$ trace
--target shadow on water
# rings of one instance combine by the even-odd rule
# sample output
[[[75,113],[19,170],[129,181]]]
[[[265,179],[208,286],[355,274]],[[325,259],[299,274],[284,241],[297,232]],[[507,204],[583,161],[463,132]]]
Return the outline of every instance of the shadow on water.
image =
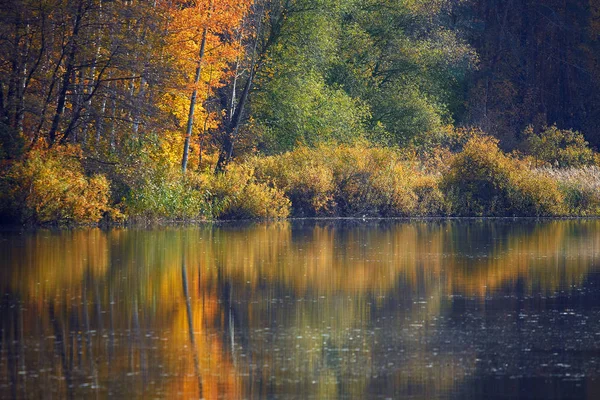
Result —
[[[161,398],[296,398],[300,399],[377,398],[445,399],[506,398],[595,398],[600,395],[600,221],[585,221],[309,221],[267,224],[207,226],[184,228],[48,231],[23,234],[0,232],[0,293],[0,398],[96,397]]]

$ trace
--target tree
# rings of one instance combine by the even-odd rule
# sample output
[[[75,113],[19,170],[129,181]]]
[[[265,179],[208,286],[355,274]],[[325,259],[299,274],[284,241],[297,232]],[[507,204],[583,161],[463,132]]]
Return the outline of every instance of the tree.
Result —
[[[479,55],[480,68],[471,75],[467,100],[467,113],[463,120],[468,123],[478,125],[501,139],[501,143],[508,148],[517,147],[523,138],[521,134],[526,126],[532,124],[536,130],[556,123],[559,128],[580,130],[595,147],[599,144],[600,98],[600,47],[598,19],[600,4],[597,0],[506,0],[469,0],[461,12],[462,23],[468,27],[469,40]]]
[[[451,121],[461,99],[456,93],[474,59],[473,53],[455,31],[451,21],[452,5],[443,1],[438,7],[431,7],[429,2],[398,3],[385,0],[358,1],[350,0],[331,2],[315,0],[299,0],[279,3],[283,10],[277,24],[270,23],[270,46],[257,73],[254,97],[250,104],[252,119],[249,129],[251,135],[257,137],[259,148],[267,152],[289,150],[298,143],[311,145],[321,141],[351,141],[365,136],[385,144],[401,144]]]

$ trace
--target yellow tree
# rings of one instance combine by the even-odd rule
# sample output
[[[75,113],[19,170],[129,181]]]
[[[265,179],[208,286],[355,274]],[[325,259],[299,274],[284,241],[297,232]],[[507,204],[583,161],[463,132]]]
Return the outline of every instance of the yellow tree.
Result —
[[[180,82],[176,82],[173,88],[163,100],[163,107],[170,107],[181,126],[185,120],[185,135],[183,139],[183,154],[181,163],[182,171],[186,171],[188,163],[191,139],[194,128],[198,129],[199,121],[206,121],[206,109],[197,110],[217,87],[223,84],[224,79],[229,72],[229,65],[234,62],[242,49],[237,38],[244,15],[251,4],[251,0],[198,0],[191,2],[176,2],[171,5],[170,42],[169,50],[173,64],[180,72]],[[205,118],[195,118],[197,111],[205,114]],[[174,139],[174,143],[181,142]]]

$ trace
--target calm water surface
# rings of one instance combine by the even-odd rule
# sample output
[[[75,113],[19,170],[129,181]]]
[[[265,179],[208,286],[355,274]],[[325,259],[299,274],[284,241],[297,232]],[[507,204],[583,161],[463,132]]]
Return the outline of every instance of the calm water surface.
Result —
[[[0,398],[69,398],[341,399],[477,399],[482,398],[599,399],[600,395],[600,221],[509,222],[439,221],[435,222],[374,222],[358,223],[302,222],[244,226],[206,226],[186,228],[44,231],[33,233],[0,233]]]

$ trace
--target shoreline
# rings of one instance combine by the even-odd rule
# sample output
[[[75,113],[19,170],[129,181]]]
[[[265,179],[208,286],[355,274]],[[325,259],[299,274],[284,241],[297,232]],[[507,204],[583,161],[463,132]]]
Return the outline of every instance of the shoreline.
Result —
[[[486,222],[490,221],[507,222],[541,222],[564,221],[600,221],[600,215],[593,216],[457,216],[432,216],[392,217],[292,217],[281,219],[239,219],[217,220],[151,220],[146,221],[138,220],[122,223],[103,222],[94,224],[22,224],[0,223],[0,232],[32,232],[41,230],[62,231],[85,229],[97,229],[108,230],[120,228],[125,229],[181,228],[199,226],[249,226],[258,224],[297,223],[347,223],[359,225],[373,223],[391,223],[398,222],[402,223],[437,222]]]

